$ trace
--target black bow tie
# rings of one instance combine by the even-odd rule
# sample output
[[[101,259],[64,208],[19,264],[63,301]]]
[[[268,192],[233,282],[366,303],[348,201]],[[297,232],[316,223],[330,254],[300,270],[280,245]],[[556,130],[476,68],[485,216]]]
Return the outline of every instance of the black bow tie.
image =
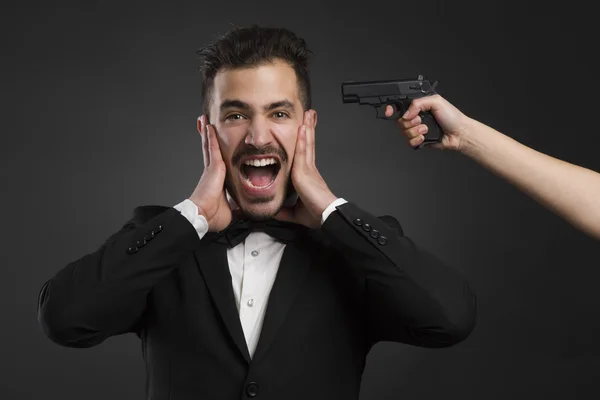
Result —
[[[230,248],[234,247],[246,239],[249,234],[254,231],[258,231],[263,232],[286,244],[292,242],[298,235],[303,230],[302,226],[298,224],[271,219],[264,221],[258,221],[242,219],[232,221],[228,227],[215,235],[215,241],[221,243],[228,244]]]

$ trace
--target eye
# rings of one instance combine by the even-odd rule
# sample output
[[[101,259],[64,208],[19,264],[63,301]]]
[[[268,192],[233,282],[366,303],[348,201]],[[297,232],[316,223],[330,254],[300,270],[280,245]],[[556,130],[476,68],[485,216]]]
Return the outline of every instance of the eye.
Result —
[[[278,111],[280,112],[274,112],[276,113],[272,114],[278,118],[280,118],[289,117],[287,116],[289,115],[284,112]]]
[[[244,116],[238,113],[233,113],[235,114],[231,114],[226,117],[225,120],[237,120],[243,118],[244,118]]]

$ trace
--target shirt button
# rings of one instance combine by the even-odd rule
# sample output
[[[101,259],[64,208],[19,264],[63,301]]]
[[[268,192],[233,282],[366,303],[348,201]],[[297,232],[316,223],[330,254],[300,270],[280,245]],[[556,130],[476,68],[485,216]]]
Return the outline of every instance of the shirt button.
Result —
[[[250,307],[253,307],[254,303],[254,299],[250,299],[247,301],[247,305]]]
[[[258,250],[253,250],[251,253],[251,255],[255,257],[258,256],[259,252]]]

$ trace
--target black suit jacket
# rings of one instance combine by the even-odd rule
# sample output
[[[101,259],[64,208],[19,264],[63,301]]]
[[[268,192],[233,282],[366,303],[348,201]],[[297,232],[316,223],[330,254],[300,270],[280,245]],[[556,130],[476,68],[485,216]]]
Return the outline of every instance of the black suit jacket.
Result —
[[[200,240],[192,225],[174,208],[158,206],[136,207],[132,219],[97,250],[69,264],[43,285],[39,295],[38,317],[46,336],[60,345],[81,348],[94,346],[115,335],[135,332],[141,340],[147,375],[146,398],[155,400],[246,399],[357,399],[367,353],[378,341],[391,341],[426,347],[449,347],[466,339],[475,325],[476,301],[474,294],[462,273],[416,247],[393,217],[375,217],[352,203],[346,203],[333,212],[318,231],[311,231],[286,247],[269,300],[261,336],[253,360],[249,355],[235,304],[225,245],[210,240],[211,234]]]

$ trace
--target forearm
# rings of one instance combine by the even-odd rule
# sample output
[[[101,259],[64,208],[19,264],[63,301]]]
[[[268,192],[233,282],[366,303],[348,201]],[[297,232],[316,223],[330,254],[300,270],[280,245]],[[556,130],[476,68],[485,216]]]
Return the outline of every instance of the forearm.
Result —
[[[476,312],[476,301],[475,296],[463,274],[459,271],[445,264],[434,256],[417,248],[411,240],[403,235],[400,225],[396,229],[387,224],[398,223],[392,218],[387,216],[386,223],[351,204],[338,207],[337,212],[331,214],[323,226],[323,232],[333,247],[357,276],[364,276],[365,300],[371,342],[394,341],[427,347],[444,347],[453,345],[465,339],[474,327]]]
[[[40,292],[38,307],[38,318],[47,336],[56,343],[72,347],[90,347],[100,343],[110,336],[132,331],[140,319],[146,307],[147,296],[152,287],[173,271],[177,265],[198,243],[198,236],[192,225],[175,210],[171,208],[144,222],[132,220],[120,231],[109,238],[98,250],[67,265],[45,284]]]
[[[477,121],[470,119],[465,133],[461,139],[461,152],[474,160],[498,176],[506,180],[541,204],[562,217],[575,227],[600,240],[600,174],[591,170],[562,161],[532,149],[497,131]]]

